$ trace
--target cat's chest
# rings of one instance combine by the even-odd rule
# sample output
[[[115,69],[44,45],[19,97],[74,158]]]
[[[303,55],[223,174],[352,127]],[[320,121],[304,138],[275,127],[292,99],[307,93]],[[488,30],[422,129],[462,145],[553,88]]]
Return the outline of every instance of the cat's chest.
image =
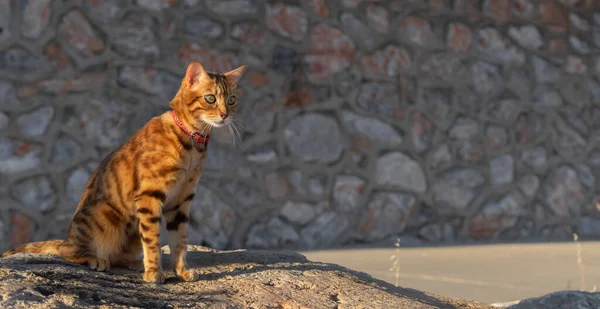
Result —
[[[185,190],[193,189],[197,182],[203,166],[203,161],[204,157],[195,150],[188,155],[182,158],[181,167],[182,169],[177,178],[171,187],[165,201],[165,205],[169,205],[180,202],[176,199],[186,192],[182,192]]]

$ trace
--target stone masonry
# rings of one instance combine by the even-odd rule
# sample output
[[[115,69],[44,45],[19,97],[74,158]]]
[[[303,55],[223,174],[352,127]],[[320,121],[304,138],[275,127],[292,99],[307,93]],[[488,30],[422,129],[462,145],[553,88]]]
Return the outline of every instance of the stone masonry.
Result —
[[[600,213],[596,206],[600,183],[600,79],[600,12],[600,0],[340,0],[270,1],[248,0],[0,0],[0,250],[29,241],[63,237],[85,182],[103,157],[152,117],[167,110],[189,60],[200,60],[208,69],[224,72],[244,63],[250,67],[243,81],[238,126],[241,143],[227,129],[214,132],[209,148],[206,170],[192,207],[190,242],[215,248],[276,248],[307,249],[364,244],[388,244],[400,235],[406,244],[569,238],[574,231],[582,237],[600,236]]]

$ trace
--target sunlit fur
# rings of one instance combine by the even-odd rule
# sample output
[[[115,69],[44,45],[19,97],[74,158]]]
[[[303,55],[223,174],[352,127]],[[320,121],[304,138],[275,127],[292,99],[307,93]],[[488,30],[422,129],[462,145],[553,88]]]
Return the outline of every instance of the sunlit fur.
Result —
[[[3,257],[22,252],[54,254],[74,263],[86,264],[93,269],[103,271],[115,265],[144,271],[144,281],[162,283],[165,279],[161,266],[159,235],[161,219],[165,220],[175,274],[187,282],[197,279],[197,274],[188,268],[185,261],[189,215],[189,209],[207,150],[203,143],[194,143],[176,124],[169,111],[152,119],[125,142],[105,158],[88,180],[68,230],[65,240],[55,240],[25,244],[2,254]],[[223,74],[207,73],[199,62],[190,62],[180,88],[170,105],[185,126],[199,132],[208,133],[212,127],[231,125],[237,104],[227,106],[227,99],[235,93],[238,81],[246,70],[244,66]],[[205,101],[206,94],[212,94],[217,98],[213,105]],[[143,260],[139,259],[143,252]]]

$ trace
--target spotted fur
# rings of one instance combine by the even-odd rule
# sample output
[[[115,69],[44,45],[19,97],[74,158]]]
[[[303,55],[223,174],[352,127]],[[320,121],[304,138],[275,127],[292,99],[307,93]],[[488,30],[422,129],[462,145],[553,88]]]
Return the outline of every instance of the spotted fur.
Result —
[[[120,266],[132,269],[144,269],[144,281],[164,283],[159,243],[161,219],[165,220],[175,274],[187,282],[197,279],[197,274],[186,266],[187,231],[189,220],[189,210],[207,150],[205,143],[194,143],[190,138],[175,122],[170,111],[152,119],[125,142],[105,158],[88,180],[71,222],[65,239],[29,243],[3,253],[1,258],[21,252],[54,254],[74,263],[85,264],[98,271],[108,270],[112,266]],[[238,102],[227,104],[228,98],[235,95],[237,83],[245,71],[246,65],[223,74],[207,73],[199,62],[190,62],[179,90],[169,105],[186,127],[202,133],[208,133],[212,127],[229,125]],[[210,105],[205,95],[214,95],[216,101]],[[139,258],[143,252],[143,261]]]

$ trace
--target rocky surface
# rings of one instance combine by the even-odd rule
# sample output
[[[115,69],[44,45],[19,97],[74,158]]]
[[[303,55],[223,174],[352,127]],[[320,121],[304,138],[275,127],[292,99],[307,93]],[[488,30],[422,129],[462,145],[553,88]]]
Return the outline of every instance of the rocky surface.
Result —
[[[552,293],[536,298],[528,299],[520,301],[515,304],[506,306],[499,306],[511,309],[529,309],[546,308],[550,309],[557,308],[566,308],[591,309],[600,308],[600,293],[596,292],[572,291],[562,291],[558,292]]]
[[[13,309],[58,308],[280,308],[400,308],[423,309],[429,308],[450,309],[485,309],[491,307],[473,302],[442,297],[410,289],[400,288],[372,278],[366,274],[353,271],[336,265],[308,261],[304,256],[294,253],[237,250],[233,251],[218,251],[190,245],[187,264],[199,272],[200,278],[198,282],[185,283],[173,277],[172,272],[164,285],[146,284],[141,279],[140,274],[120,269],[114,269],[107,273],[94,272],[83,266],[74,265],[48,255],[30,255],[20,254],[0,259],[0,307]],[[165,253],[163,262],[167,268],[169,255]]]
[[[549,0],[454,0],[406,1],[402,0],[284,1],[249,0],[29,1],[0,0],[0,251],[27,241],[63,237],[86,179],[103,157],[155,114],[165,111],[189,60],[199,60],[212,70],[225,71],[247,63],[238,118],[243,141],[234,148],[229,131],[215,132],[211,142],[206,170],[193,207],[190,241],[216,248],[271,248],[306,249],[378,243],[401,236],[422,244],[506,241],[528,238],[569,239],[574,231],[584,237],[600,237],[598,204],[600,168],[600,80],[600,24],[599,1]]]

